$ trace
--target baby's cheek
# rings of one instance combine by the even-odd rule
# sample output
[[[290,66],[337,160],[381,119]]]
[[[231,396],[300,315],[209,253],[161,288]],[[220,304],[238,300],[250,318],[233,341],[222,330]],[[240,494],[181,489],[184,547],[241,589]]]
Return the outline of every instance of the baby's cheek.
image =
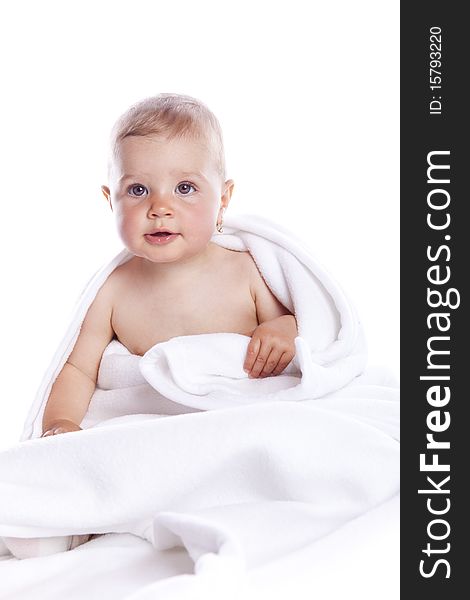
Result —
[[[181,195],[180,198],[182,205],[195,206],[202,201],[201,200],[201,199],[196,196],[197,195],[191,194],[187,194],[189,195]]]
[[[209,214],[204,217],[206,218],[193,222],[192,233],[195,239],[197,239],[204,243],[208,243],[215,231],[216,223],[216,218],[211,214]]]
[[[121,213],[116,216],[116,224],[118,232],[122,240],[129,240],[135,228],[133,220],[131,216]]]

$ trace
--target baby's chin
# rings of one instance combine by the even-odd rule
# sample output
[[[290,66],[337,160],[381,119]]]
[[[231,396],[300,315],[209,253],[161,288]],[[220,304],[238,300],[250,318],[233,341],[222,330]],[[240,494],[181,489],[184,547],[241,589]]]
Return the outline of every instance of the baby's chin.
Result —
[[[209,238],[201,244],[194,248],[187,248],[183,249],[176,247],[177,241],[167,246],[160,246],[156,247],[149,244],[149,248],[140,248],[126,247],[130,253],[148,263],[167,265],[179,265],[195,263],[206,260],[212,254],[214,245]]]

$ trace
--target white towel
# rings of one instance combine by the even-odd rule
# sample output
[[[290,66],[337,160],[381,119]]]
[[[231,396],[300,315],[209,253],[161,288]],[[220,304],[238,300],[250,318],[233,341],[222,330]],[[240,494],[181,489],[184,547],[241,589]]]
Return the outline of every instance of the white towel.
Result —
[[[70,326],[49,367],[26,420],[21,444],[0,453],[0,536],[33,537],[94,533],[132,534],[150,542],[158,551],[182,545],[194,561],[194,575],[159,581],[136,592],[129,600],[152,598],[244,598],[247,570],[287,556],[395,496],[399,490],[398,390],[385,384],[385,378],[363,374],[365,351],[362,330],[354,309],[338,285],[293,237],[263,219],[232,217],[226,224],[227,233],[213,237],[216,243],[251,253],[274,295],[297,316],[296,358],[281,376],[251,381],[241,367],[249,338],[236,334],[209,334],[179,337],[151,348],[143,357],[134,356],[116,339],[106,349],[101,362],[97,387],[80,431],[40,439],[42,415],[50,388],[73,347],[86,311],[109,272],[131,256],[124,250],[97,273],[83,292]],[[32,569],[36,561],[55,561],[53,556],[29,560]]]
[[[248,250],[253,257],[263,277],[273,293],[287,308],[295,313],[301,342],[297,344],[298,358],[304,367],[303,379],[297,391],[291,390],[291,399],[304,399],[307,388],[313,399],[345,386],[364,370],[366,362],[366,350],[363,331],[354,307],[336,281],[295,237],[272,222],[257,216],[233,216],[226,218],[223,234],[214,234],[212,241],[230,249],[242,251]],[[22,440],[40,436],[42,432],[42,417],[53,382],[61,370],[74,346],[85,315],[97,292],[112,271],[132,257],[128,250],[123,250],[96,273],[82,293],[69,327],[46,372],[25,422]],[[165,361],[175,354],[175,348],[183,349],[187,342],[180,338],[175,338],[165,344],[158,344],[147,352],[141,365],[146,378],[152,377],[150,363],[161,369],[164,361],[161,353],[165,353]],[[260,394],[253,392],[252,401],[261,401],[265,386],[278,385],[269,381],[265,383],[258,380],[251,388],[260,390]],[[213,402],[196,404],[186,395],[187,406],[207,409],[213,408],[218,404]],[[228,344],[242,344],[241,340],[233,336]],[[292,380],[288,387],[295,387]],[[182,402],[176,398],[171,398],[177,402]]]

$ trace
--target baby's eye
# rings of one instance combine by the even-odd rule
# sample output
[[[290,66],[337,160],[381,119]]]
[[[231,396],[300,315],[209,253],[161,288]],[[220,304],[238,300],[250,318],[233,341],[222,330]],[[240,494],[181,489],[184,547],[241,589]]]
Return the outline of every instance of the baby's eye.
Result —
[[[182,182],[180,183],[179,183],[176,189],[183,195],[188,195],[190,192],[191,187],[194,191],[196,191],[195,187],[192,184],[188,182]]]
[[[129,194],[137,197],[141,197],[142,196],[146,193],[148,193],[148,191],[146,187],[140,184],[135,184],[131,186],[130,186],[128,190]]]

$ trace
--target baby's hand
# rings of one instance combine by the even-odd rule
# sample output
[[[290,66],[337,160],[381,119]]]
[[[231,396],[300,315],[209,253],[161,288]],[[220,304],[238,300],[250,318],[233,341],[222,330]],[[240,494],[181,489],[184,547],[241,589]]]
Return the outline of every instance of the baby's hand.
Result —
[[[46,437],[51,435],[55,435],[68,432],[79,431],[83,429],[77,425],[73,422],[65,419],[61,419],[56,421],[43,433],[41,437]]]
[[[294,315],[284,315],[259,324],[253,333],[248,348],[243,368],[248,373],[250,378],[265,377],[271,375],[279,375],[287,366],[291,361],[295,355],[295,346],[294,341],[297,334],[297,327]]]

